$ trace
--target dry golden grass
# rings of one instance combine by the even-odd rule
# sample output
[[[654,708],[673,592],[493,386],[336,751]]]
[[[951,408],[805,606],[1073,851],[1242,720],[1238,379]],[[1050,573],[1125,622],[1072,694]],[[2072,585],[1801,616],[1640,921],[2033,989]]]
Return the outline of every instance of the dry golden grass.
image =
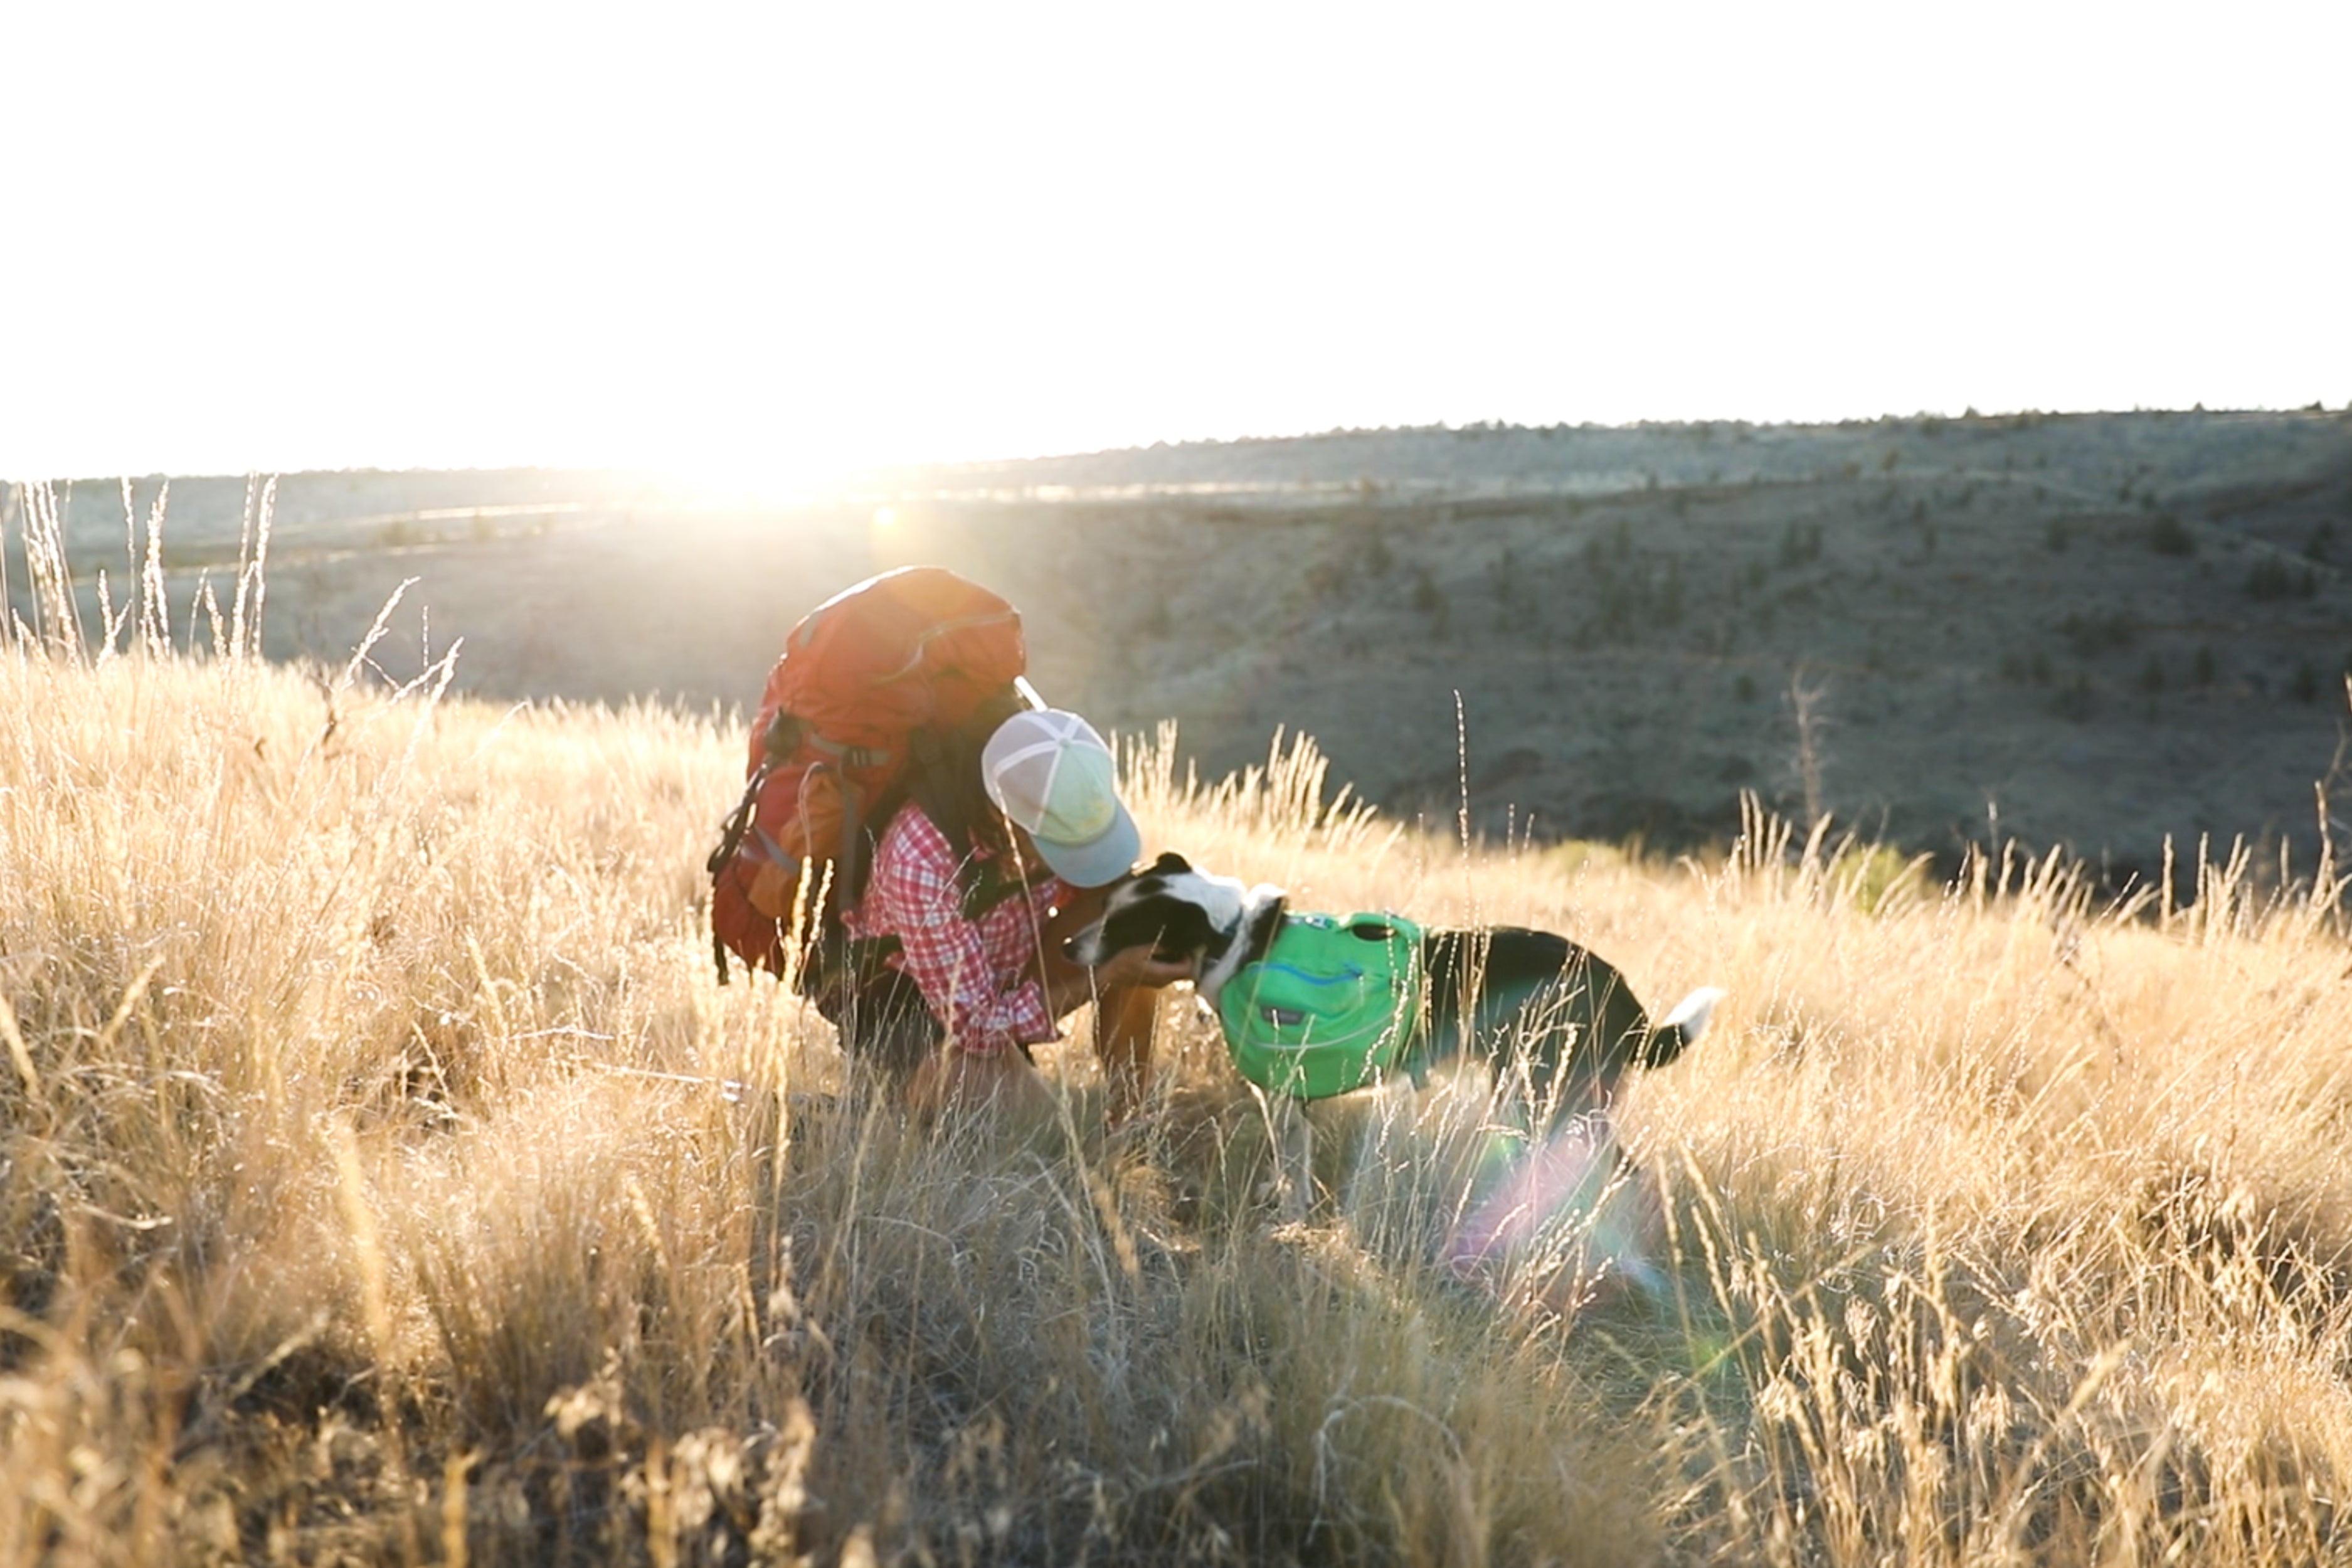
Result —
[[[1176,779],[1166,743],[1128,759],[1146,836],[1221,870],[1286,883],[1309,906],[1554,926],[1608,953],[1654,1006],[1707,982],[1730,993],[1702,1047],[1631,1091],[1619,1121],[1666,1197],[1665,1292],[1549,1311],[1577,1217],[1513,1267],[1500,1303],[1446,1283],[1430,1259],[1490,1142],[1475,1084],[1366,1094],[1315,1110],[1324,1198],[1303,1226],[1277,1223],[1265,1121],[1198,1017],[1170,1008],[1155,1116],[1112,1138],[1085,1050],[1048,1053],[1068,1115],[1025,1142],[978,1125],[927,1134],[845,1088],[828,1029],[772,983],[716,984],[696,904],[709,826],[732,794],[740,738],[668,710],[497,710],[261,663],[235,637],[196,661],[124,633],[101,661],[0,646],[0,1563],[542,1562],[2300,1563],[2352,1557],[2337,1497],[2352,1472],[2352,1178],[2342,1157],[2352,1005],[2333,899],[2266,900],[2242,868],[2205,869],[2194,905],[2098,912],[2060,867],[1999,867],[1949,893],[1787,838],[1765,819],[1721,859],[1670,866],[1606,853],[1469,852],[1331,806],[1310,747],[1219,790]]]

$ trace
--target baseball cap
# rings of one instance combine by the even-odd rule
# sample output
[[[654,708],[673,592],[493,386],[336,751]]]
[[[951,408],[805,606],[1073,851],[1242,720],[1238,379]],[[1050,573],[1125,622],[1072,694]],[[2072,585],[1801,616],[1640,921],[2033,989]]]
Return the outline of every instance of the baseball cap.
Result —
[[[991,798],[1008,818],[1028,832],[1048,868],[1076,887],[1105,886],[1129,869],[1139,857],[1141,840],[1135,824],[1116,795],[1116,761],[1103,739],[1082,717],[1066,711],[1046,709],[1019,712],[1003,721],[986,743],[982,757],[982,781]]]

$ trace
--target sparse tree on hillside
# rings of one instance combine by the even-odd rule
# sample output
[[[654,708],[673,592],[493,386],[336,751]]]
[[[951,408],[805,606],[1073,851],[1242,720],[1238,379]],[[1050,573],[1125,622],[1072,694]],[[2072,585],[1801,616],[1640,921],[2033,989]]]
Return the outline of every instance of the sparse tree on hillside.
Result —
[[[1826,813],[1823,790],[1824,742],[1829,722],[1825,704],[1829,688],[1825,680],[1809,679],[1803,665],[1793,668],[1785,698],[1794,730],[1794,747],[1790,763],[1801,794],[1806,831],[1810,834],[1819,827]]]

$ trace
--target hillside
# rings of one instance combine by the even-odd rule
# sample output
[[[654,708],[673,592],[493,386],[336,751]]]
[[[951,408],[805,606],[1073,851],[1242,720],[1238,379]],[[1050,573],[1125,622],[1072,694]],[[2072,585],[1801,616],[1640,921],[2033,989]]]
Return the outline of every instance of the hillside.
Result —
[[[1261,757],[1277,727],[1315,735],[1342,777],[1395,814],[1452,824],[1465,802],[1479,829],[1688,844],[1728,838],[1743,789],[1802,817],[1814,809],[1949,865],[1966,842],[2064,846],[2120,879],[2154,871],[2166,838],[2290,842],[2305,867],[2316,848],[2313,786],[2336,763],[2352,631],[2352,416],[2199,413],[1889,419],[1831,426],[1689,426],[1370,432],[1178,447],[884,475],[852,498],[716,501],[616,474],[295,474],[277,485],[266,649],[341,658],[399,581],[416,578],[379,657],[410,671],[462,635],[458,688],[496,699],[660,695],[697,705],[746,703],[793,617],[877,567],[933,559],[981,576],[1023,605],[1040,687],[1106,725],[1147,733],[1166,719],[1212,773]],[[234,562],[243,481],[176,481],[164,524],[183,602],[199,567]],[[83,483],[65,509],[70,549],[85,563],[123,560],[120,489]],[[1809,692],[1805,735],[1790,698]]]

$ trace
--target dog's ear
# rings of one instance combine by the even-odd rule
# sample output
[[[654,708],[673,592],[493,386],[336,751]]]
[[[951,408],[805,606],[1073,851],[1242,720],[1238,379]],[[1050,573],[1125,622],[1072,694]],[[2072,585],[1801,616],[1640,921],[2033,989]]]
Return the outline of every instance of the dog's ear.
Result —
[[[1193,869],[1185,858],[1173,851],[1164,851],[1157,858],[1150,868],[1151,873],[1161,875],[1173,875],[1188,873]]]

